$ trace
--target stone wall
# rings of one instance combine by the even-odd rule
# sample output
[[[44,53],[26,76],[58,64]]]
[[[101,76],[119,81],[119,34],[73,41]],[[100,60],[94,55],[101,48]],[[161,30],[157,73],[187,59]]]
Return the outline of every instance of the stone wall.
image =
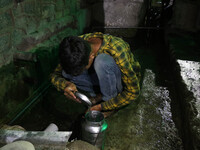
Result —
[[[77,24],[82,22],[81,14],[83,18],[84,13],[80,13],[79,4],[79,0],[1,0],[0,3],[0,63],[0,67],[12,61],[13,55],[16,51],[27,51],[39,43],[42,42],[61,30],[68,28],[74,28],[80,31],[84,24]]]
[[[87,10],[83,9],[80,9],[79,0],[0,0],[0,125],[11,122],[14,117],[26,111],[27,106],[31,106],[39,96],[43,94],[44,90],[50,85],[48,81],[49,79],[49,75],[58,63],[57,58],[58,46],[61,40],[66,36],[73,35],[77,35],[82,33],[86,23],[86,16]]]

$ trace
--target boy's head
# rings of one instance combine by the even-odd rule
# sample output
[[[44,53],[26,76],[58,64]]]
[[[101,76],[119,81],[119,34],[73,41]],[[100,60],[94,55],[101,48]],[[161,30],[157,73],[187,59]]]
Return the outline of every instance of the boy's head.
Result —
[[[63,39],[61,43],[60,42],[59,53],[60,63],[64,71],[68,74],[74,75],[78,75],[85,69],[88,64],[91,48],[89,44],[81,38],[73,36],[71,36]]]

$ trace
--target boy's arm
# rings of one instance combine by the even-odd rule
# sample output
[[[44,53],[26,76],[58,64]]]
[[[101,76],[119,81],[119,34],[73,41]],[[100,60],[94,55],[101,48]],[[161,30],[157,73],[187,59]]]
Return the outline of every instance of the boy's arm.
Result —
[[[62,68],[60,64],[59,64],[54,71],[50,76],[51,79],[51,83],[56,87],[58,91],[64,91],[64,90],[68,84],[72,83],[68,81],[62,76]]]
[[[119,65],[122,73],[123,89],[124,90],[115,97],[101,104],[102,110],[110,110],[117,109],[128,104],[132,101],[133,101],[139,96],[140,92],[140,84],[139,86],[140,78],[140,64],[136,61],[133,58],[131,63],[126,55],[126,53],[124,53],[120,54],[124,56],[125,57],[120,57],[119,55],[117,62]]]
[[[71,82],[66,80],[62,75],[62,66],[61,68],[60,63],[56,68],[54,72],[50,75],[51,79],[51,83],[56,87],[58,91],[63,91],[65,96],[69,99],[71,99],[79,103],[81,103],[81,101],[77,98],[76,97],[74,94],[77,90],[78,91],[75,84]]]

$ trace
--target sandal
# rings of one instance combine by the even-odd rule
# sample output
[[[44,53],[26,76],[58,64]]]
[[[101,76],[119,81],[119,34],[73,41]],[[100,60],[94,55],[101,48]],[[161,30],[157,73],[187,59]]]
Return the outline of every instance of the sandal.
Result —
[[[111,111],[102,112],[104,116],[104,118],[108,118],[109,117],[118,111],[114,110],[111,110]]]
[[[100,94],[96,95],[98,96],[92,97],[91,96],[90,100],[92,103],[92,105],[95,105],[102,101],[101,97],[102,99],[102,95]]]

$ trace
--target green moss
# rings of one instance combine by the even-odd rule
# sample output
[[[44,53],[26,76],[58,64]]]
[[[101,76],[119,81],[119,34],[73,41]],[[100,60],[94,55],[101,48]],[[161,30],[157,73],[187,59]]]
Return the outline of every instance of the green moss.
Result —
[[[4,30],[3,29],[13,25],[11,16],[10,15],[8,12],[3,13],[5,14],[0,15],[0,22],[1,22],[0,26],[0,30]]]
[[[0,52],[3,52],[8,50],[9,48],[10,50],[10,46],[8,42],[10,38],[10,35],[8,34],[5,35],[0,37]]]
[[[2,8],[10,6],[12,3],[13,5],[13,0],[1,0],[0,3],[0,8]]]
[[[13,65],[15,64],[10,64],[5,66],[0,69],[0,109],[1,111],[0,118],[2,118],[0,121],[7,115],[11,112],[15,110],[16,110],[16,108],[22,104],[27,97],[33,92],[34,86],[30,83],[25,80],[31,77],[31,76],[30,72],[29,72],[23,68],[18,68],[18,69]]]

